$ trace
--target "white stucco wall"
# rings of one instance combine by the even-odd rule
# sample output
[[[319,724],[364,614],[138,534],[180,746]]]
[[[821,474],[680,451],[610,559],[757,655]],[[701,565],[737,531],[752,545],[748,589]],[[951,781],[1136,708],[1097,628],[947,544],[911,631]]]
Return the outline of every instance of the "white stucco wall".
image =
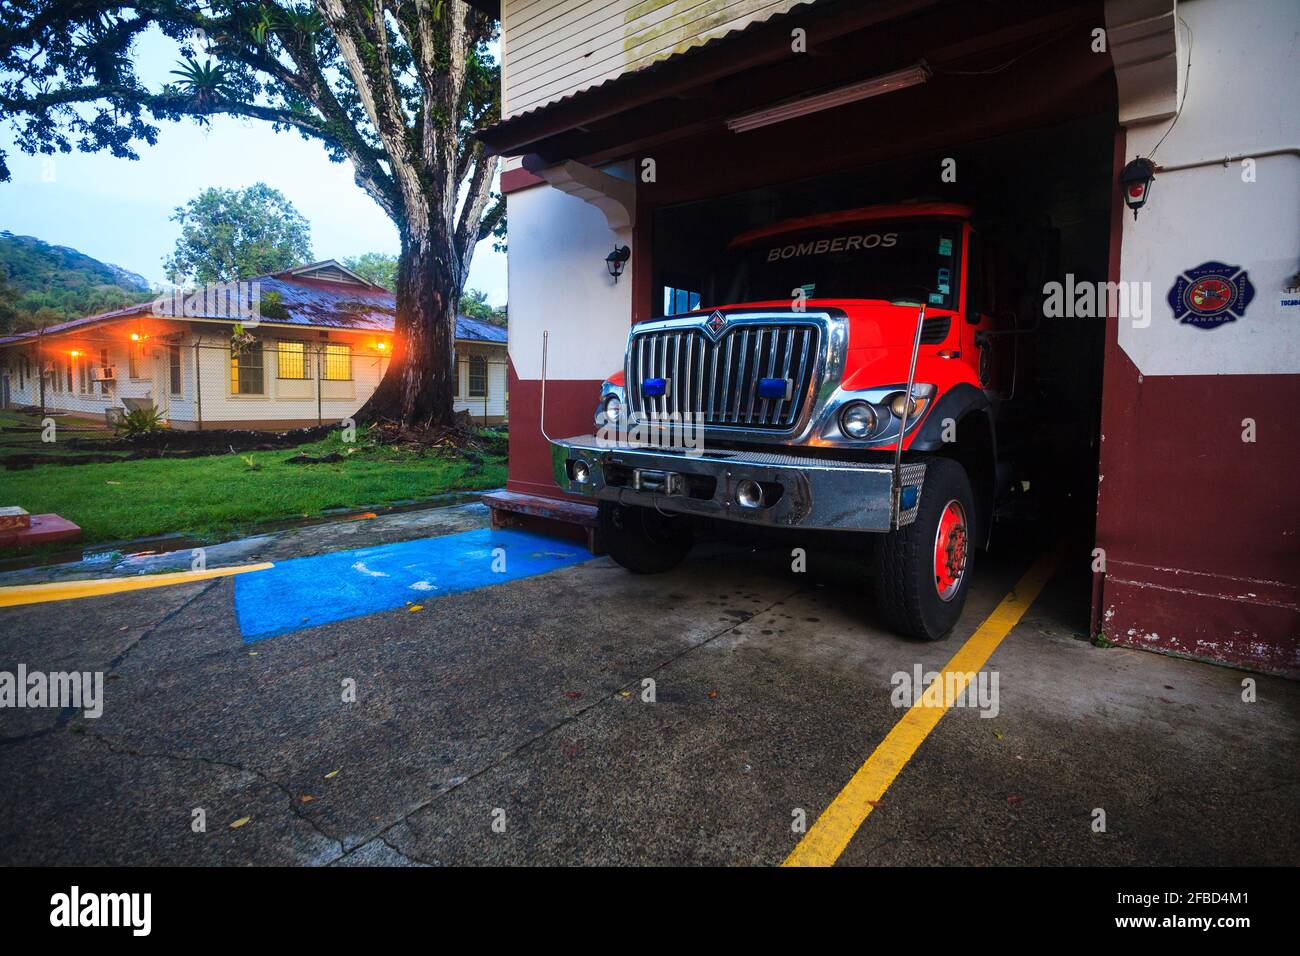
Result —
[[[1125,213],[1120,279],[1149,283],[1154,305],[1149,328],[1120,319],[1119,343],[1144,375],[1187,375],[1300,373],[1300,306],[1282,307],[1284,280],[1300,271],[1300,110],[1295,106],[1300,89],[1300,4],[1293,0],[1183,0],[1177,4],[1180,76],[1187,76],[1182,111],[1171,131],[1169,119],[1128,128],[1126,159],[1149,155],[1166,131],[1170,133],[1153,157],[1158,166],[1176,167],[1205,160],[1217,162],[1158,173],[1147,202],[1136,220]],[[1211,260],[1245,268],[1256,293],[1243,318],[1208,330],[1177,322],[1166,298],[1178,275]],[[1242,157],[1256,156],[1253,182],[1243,181]],[[1287,148],[1289,153],[1258,157],[1259,153]]]
[[[617,284],[608,274],[604,260],[615,244],[628,244],[610,229],[603,213],[593,205],[544,184],[509,195],[508,212],[510,224],[509,285],[509,351],[517,375],[524,380],[541,379],[542,331],[550,329],[547,379],[600,380],[621,367],[631,318],[633,274],[637,266],[634,255]]]

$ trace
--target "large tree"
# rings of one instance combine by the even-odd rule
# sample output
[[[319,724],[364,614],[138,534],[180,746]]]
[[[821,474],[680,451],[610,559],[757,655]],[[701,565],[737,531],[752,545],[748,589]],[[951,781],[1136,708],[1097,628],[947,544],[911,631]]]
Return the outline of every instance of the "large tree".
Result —
[[[497,162],[469,132],[499,117],[499,71],[487,48],[496,31],[495,21],[459,0],[316,0],[315,4],[202,0],[139,0],[128,4],[82,0],[9,0],[0,7],[0,117],[13,121],[18,147],[32,153],[107,150],[116,156],[136,159],[135,144],[156,142],[159,120],[195,119],[202,123],[219,114],[256,118],[322,143],[332,159],[351,162],[358,183],[395,222],[402,243],[396,282],[397,318],[394,354],[388,373],[360,416],[452,424],[454,315],[477,242],[501,227],[505,205],[490,190]],[[136,39],[156,28],[179,44],[175,81],[150,86],[137,72],[132,56]],[[0,181],[10,175],[0,153]]]
[[[284,270],[308,261],[312,257],[309,224],[282,193],[263,183],[256,183],[245,189],[208,188],[175,211],[172,219],[180,224],[181,232],[172,254],[164,260],[164,267],[177,283],[191,279],[200,283],[223,282]]]

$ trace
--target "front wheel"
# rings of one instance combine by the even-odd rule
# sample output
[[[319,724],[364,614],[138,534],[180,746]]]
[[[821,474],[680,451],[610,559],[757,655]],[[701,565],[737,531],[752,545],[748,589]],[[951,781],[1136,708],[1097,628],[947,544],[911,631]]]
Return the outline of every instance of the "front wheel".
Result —
[[[652,508],[622,505],[602,500],[598,507],[599,529],[606,552],[620,565],[633,573],[648,574],[664,572],[674,567],[683,560],[693,544],[693,528],[688,518],[665,515]]]
[[[912,524],[886,535],[881,543],[877,560],[876,589],[878,601],[890,625],[902,633],[922,640],[938,640],[949,634],[963,610],[972,568],[973,548],[970,536],[975,507],[969,481],[964,469],[952,460],[939,458],[929,461],[917,516]]]

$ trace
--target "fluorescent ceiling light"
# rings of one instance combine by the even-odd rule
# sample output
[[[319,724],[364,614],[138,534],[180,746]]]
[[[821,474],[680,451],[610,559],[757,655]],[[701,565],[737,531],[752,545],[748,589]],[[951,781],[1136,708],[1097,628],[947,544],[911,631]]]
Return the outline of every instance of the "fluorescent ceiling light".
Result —
[[[743,114],[726,120],[727,127],[734,132],[743,132],[865,99],[923,83],[933,74],[923,60],[915,65],[877,77],[845,86],[820,94],[796,100],[766,109]]]

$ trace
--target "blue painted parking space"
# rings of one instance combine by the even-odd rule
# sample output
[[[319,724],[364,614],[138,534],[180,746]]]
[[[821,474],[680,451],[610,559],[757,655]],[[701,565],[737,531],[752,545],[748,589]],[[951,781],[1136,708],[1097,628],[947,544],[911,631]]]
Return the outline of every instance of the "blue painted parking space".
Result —
[[[283,561],[269,569],[239,576],[235,584],[235,610],[241,634],[247,643],[337,621],[433,600],[446,595],[480,588],[553,571],[592,558],[587,550],[569,542],[522,531],[481,529],[438,537]]]

